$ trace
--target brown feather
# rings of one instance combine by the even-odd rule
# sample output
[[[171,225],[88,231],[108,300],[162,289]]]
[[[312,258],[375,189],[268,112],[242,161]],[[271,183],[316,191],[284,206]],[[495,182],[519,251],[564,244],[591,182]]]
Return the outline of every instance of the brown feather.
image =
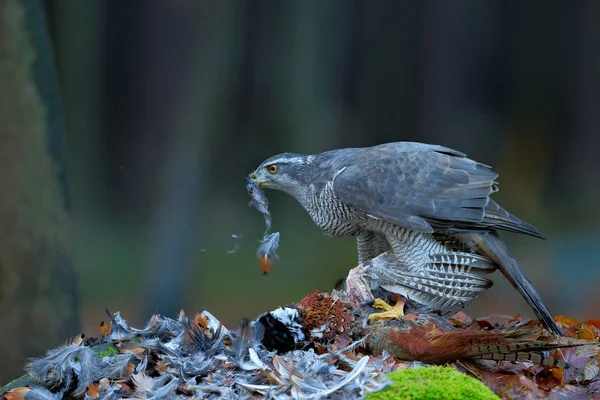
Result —
[[[381,324],[375,324],[368,328],[369,337],[367,343],[372,351],[377,353],[386,350],[397,358],[412,361],[419,361],[432,364],[446,364],[457,360],[476,359],[483,359],[501,361],[527,361],[542,365],[563,368],[569,368],[568,364],[549,356],[545,356],[540,353],[558,348],[578,346],[582,344],[561,344],[521,338],[540,335],[532,331],[506,331],[502,332],[478,331],[444,331],[440,329],[410,323],[410,330],[402,329]]]

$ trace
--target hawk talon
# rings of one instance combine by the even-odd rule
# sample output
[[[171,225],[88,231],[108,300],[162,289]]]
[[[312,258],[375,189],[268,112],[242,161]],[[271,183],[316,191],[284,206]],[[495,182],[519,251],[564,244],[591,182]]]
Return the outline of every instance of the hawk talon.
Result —
[[[373,302],[372,307],[375,308],[380,309],[385,311],[378,313],[373,313],[368,316],[369,323],[381,320],[395,320],[393,319],[404,320],[404,310],[405,300],[402,298],[398,299],[394,306],[391,306],[386,302],[378,298]]]
[[[394,308],[385,301],[379,298],[376,298],[373,302],[371,306],[373,308],[379,309],[385,311],[389,311],[393,309]]]

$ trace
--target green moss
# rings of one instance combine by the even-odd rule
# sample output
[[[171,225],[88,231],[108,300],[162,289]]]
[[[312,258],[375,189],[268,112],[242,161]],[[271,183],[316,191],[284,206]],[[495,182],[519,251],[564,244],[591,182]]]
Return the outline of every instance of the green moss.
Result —
[[[117,355],[119,352],[117,348],[111,345],[110,345],[98,352],[96,354],[98,358],[102,358],[104,357]]]
[[[390,386],[378,392],[368,394],[366,398],[370,400],[415,399],[430,399],[437,400],[454,399],[477,400],[499,399],[489,388],[479,381],[449,367],[424,367],[400,370],[387,375],[393,382]]]

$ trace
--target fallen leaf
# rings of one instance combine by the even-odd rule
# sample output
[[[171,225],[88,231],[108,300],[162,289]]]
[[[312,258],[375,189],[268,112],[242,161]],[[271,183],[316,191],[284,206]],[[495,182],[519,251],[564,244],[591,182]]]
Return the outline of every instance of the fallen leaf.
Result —
[[[99,332],[101,336],[105,337],[109,336],[112,332],[112,323],[110,320],[108,324],[103,321],[102,321],[99,326]]]
[[[583,379],[586,381],[590,381],[598,376],[598,375],[600,371],[600,367],[597,359],[596,358],[592,358],[587,362],[585,366],[581,369],[583,373]]]
[[[583,321],[582,324],[591,325],[598,329],[600,329],[600,320],[596,319],[590,319]]]
[[[596,341],[597,339],[596,328],[591,325],[583,324],[578,327],[577,337],[584,340],[591,341]]]
[[[87,389],[85,393],[86,397],[91,397],[89,398],[95,399],[99,397],[100,395],[100,388],[98,384],[91,383],[93,384],[88,385]]]
[[[144,353],[147,350],[142,347],[141,347],[139,343],[135,342],[131,343],[129,343],[123,344],[119,346],[119,351],[121,354],[129,352],[135,355],[139,355]]]
[[[135,370],[135,365],[133,363],[129,362],[128,363],[126,368],[126,372],[128,376],[129,376],[133,374]]]
[[[201,313],[197,313],[194,318],[194,323],[199,326],[203,328],[203,329],[207,329],[209,325],[209,321],[207,317],[206,317]]]
[[[510,323],[516,322],[521,320],[521,318],[520,314],[517,313],[513,318],[508,321]]]
[[[86,336],[82,333],[81,333],[76,336],[68,340],[67,340],[66,344],[73,344],[77,346],[81,345],[82,344],[85,337]]]
[[[552,376],[558,380],[561,384],[563,383],[564,375],[564,369],[560,368],[551,368],[551,372]]]
[[[559,324],[568,327],[577,323],[578,321],[575,319],[570,317],[564,316],[557,316],[553,319]]]
[[[158,372],[160,374],[166,374],[168,371],[168,366],[164,360],[160,359],[156,364],[154,367],[154,370]]]
[[[18,387],[20,388],[15,388],[11,390],[2,397],[6,399],[7,400],[24,400],[26,396],[30,391],[30,389],[26,387]]]
[[[564,370],[557,368],[552,368],[550,369],[546,368],[536,375],[534,377],[532,382],[536,385],[538,390],[549,391],[560,385],[564,384],[563,375]]]
[[[563,399],[567,400],[574,399],[581,399],[596,398],[598,397],[593,397],[594,391],[590,391],[587,387],[576,386],[567,384],[563,386],[558,386],[550,392],[548,397],[555,400]]]

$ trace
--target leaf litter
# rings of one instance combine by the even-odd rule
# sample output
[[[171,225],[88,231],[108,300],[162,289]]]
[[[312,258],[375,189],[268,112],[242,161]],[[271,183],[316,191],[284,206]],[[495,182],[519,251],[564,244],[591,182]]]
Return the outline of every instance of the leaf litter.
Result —
[[[85,339],[81,336],[29,363],[28,372],[35,380],[31,386],[16,388],[4,395],[6,399],[21,399],[27,394],[50,399],[69,395],[92,399],[144,398],[149,399],[225,398],[240,399],[268,398],[273,399],[312,398],[355,399],[385,387],[389,382],[385,374],[396,370],[438,364],[448,365],[482,381],[500,397],[554,398],[593,397],[600,388],[600,345],[597,340],[588,340],[581,327],[593,327],[594,338],[598,338],[597,321],[558,320],[564,327],[567,336],[558,338],[546,332],[538,322],[507,316],[494,316],[477,319],[460,312],[449,318],[423,312],[408,313],[403,320],[382,321],[367,325],[366,318],[374,310],[363,304],[356,304],[342,292],[325,293],[316,291],[289,307],[299,311],[304,329],[302,339],[290,350],[278,351],[265,344],[266,331],[279,334],[274,327],[260,322],[266,314],[253,321],[243,320],[237,329],[229,330],[207,310],[189,318],[182,311],[176,319],[153,315],[144,328],[132,328],[119,313],[109,314],[109,321],[100,324],[98,337]]]

